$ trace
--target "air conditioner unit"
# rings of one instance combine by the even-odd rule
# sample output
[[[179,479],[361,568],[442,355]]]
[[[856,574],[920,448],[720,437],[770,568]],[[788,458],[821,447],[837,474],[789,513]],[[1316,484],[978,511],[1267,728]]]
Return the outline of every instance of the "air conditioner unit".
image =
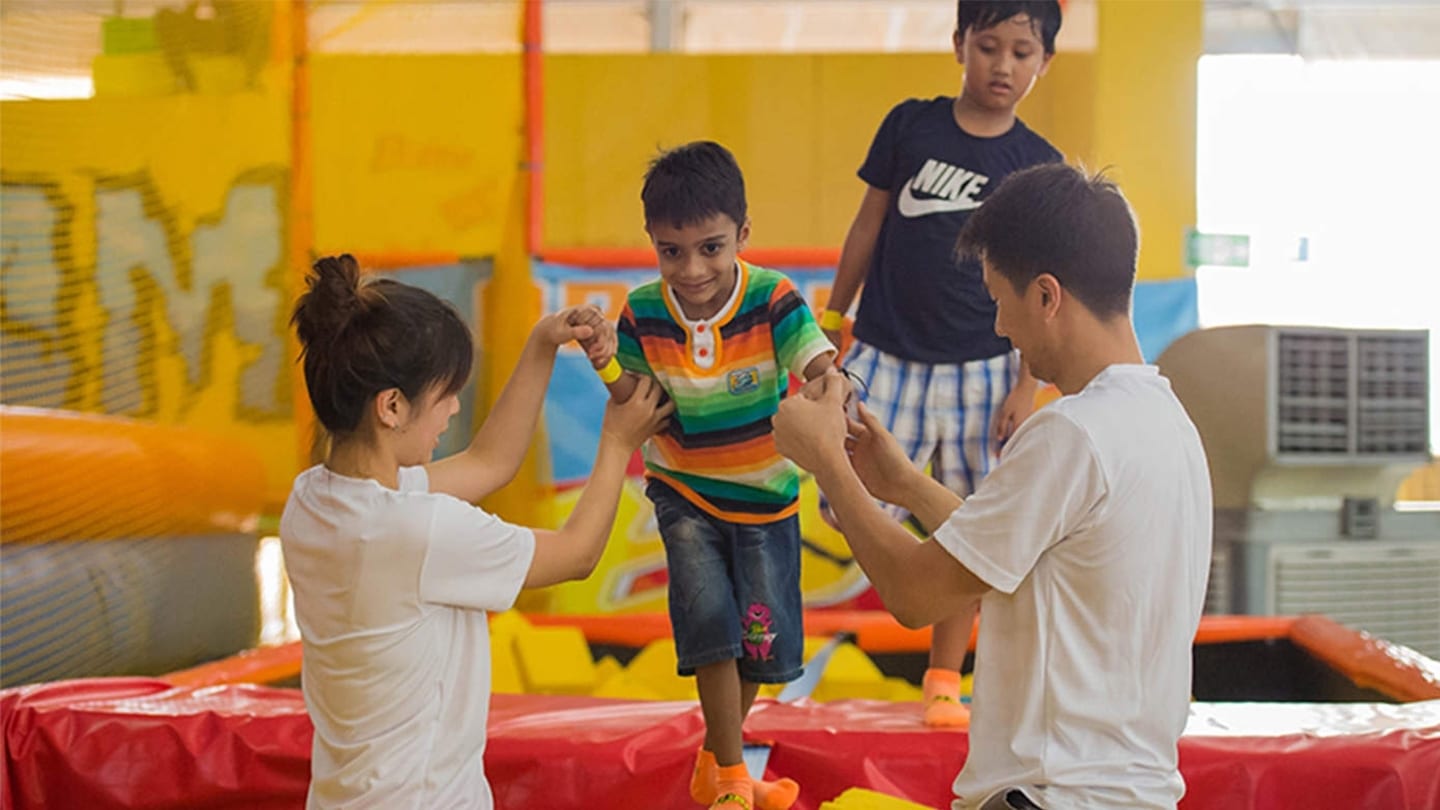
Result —
[[[1207,612],[1266,614],[1320,613],[1432,656],[1440,655],[1440,511],[1396,511],[1394,501],[1398,486],[1415,468],[1429,461],[1428,332],[1422,331],[1356,330],[1271,326],[1239,326],[1198,330],[1175,341],[1156,361],[1199,429],[1209,460],[1215,499],[1215,543]]]

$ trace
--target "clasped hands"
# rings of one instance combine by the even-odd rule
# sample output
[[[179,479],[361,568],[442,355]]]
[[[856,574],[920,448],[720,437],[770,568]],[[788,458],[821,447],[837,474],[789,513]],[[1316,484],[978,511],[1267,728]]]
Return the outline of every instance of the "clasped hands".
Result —
[[[908,481],[917,471],[896,440],[862,403],[853,408],[859,419],[847,417],[847,406],[856,395],[850,381],[837,370],[832,369],[806,383],[798,392],[781,403],[773,422],[777,451],[819,478],[838,472],[845,467],[851,468],[872,496],[891,503],[903,503]]]

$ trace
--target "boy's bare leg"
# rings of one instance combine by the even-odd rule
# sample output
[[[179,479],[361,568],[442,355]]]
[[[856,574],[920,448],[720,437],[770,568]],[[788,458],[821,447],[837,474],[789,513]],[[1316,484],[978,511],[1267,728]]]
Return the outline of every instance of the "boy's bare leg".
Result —
[[[713,754],[716,765],[712,808],[747,810],[754,806],[754,790],[743,760],[743,742],[742,735],[743,713],[754,699],[754,692],[747,701],[734,659],[700,667],[696,669],[697,689],[706,726],[704,750]],[[701,799],[696,790],[697,785],[692,782],[692,798]]]
[[[923,686],[924,693],[923,708],[925,725],[935,727],[962,727],[969,724],[969,711],[960,701],[960,672],[968,650],[978,606],[977,601],[958,614],[934,625],[928,670],[925,675]]]
[[[710,720],[711,703],[707,703],[707,685],[712,679],[721,683],[714,684],[715,692],[722,692],[727,688],[723,685],[729,678],[738,684],[739,724],[735,727],[733,739],[738,743],[738,762],[743,767],[743,722],[758,695],[759,684],[740,679],[734,661],[696,669],[697,685],[707,726],[705,744],[698,756],[691,784],[691,795],[699,804],[709,804],[722,794],[718,786],[722,757],[714,747],[723,736],[723,732],[712,737],[712,731],[719,727]],[[798,799],[799,785],[790,779],[782,779],[772,782],[754,779],[752,783],[754,806],[760,810],[785,810]],[[718,704],[714,704],[715,711],[724,712]],[[717,698],[722,705],[726,698],[722,696]]]

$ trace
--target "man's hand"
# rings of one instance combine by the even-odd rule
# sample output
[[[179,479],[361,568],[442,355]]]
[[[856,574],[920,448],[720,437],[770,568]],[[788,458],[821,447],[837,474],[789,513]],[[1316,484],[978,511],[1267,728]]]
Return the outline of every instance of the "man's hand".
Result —
[[[910,482],[917,473],[917,469],[892,434],[888,432],[876,416],[861,403],[858,407],[859,421],[851,420],[849,427],[851,437],[847,443],[851,463],[857,475],[870,493],[880,500],[896,504],[904,504],[912,489]]]
[[[797,396],[785,398],[772,421],[778,451],[801,467],[812,472],[825,464],[844,463],[847,426],[844,410],[846,398],[850,392],[849,383],[834,369],[806,383]]]

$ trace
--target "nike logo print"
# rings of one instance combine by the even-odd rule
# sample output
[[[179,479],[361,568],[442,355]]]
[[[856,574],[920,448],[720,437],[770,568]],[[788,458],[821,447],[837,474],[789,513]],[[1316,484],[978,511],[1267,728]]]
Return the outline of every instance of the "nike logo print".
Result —
[[[978,208],[982,203],[975,198],[990,179],[986,176],[930,158],[902,188],[896,206],[903,217],[912,218],[938,213],[966,211]],[[917,190],[928,195],[922,198],[915,195]]]

